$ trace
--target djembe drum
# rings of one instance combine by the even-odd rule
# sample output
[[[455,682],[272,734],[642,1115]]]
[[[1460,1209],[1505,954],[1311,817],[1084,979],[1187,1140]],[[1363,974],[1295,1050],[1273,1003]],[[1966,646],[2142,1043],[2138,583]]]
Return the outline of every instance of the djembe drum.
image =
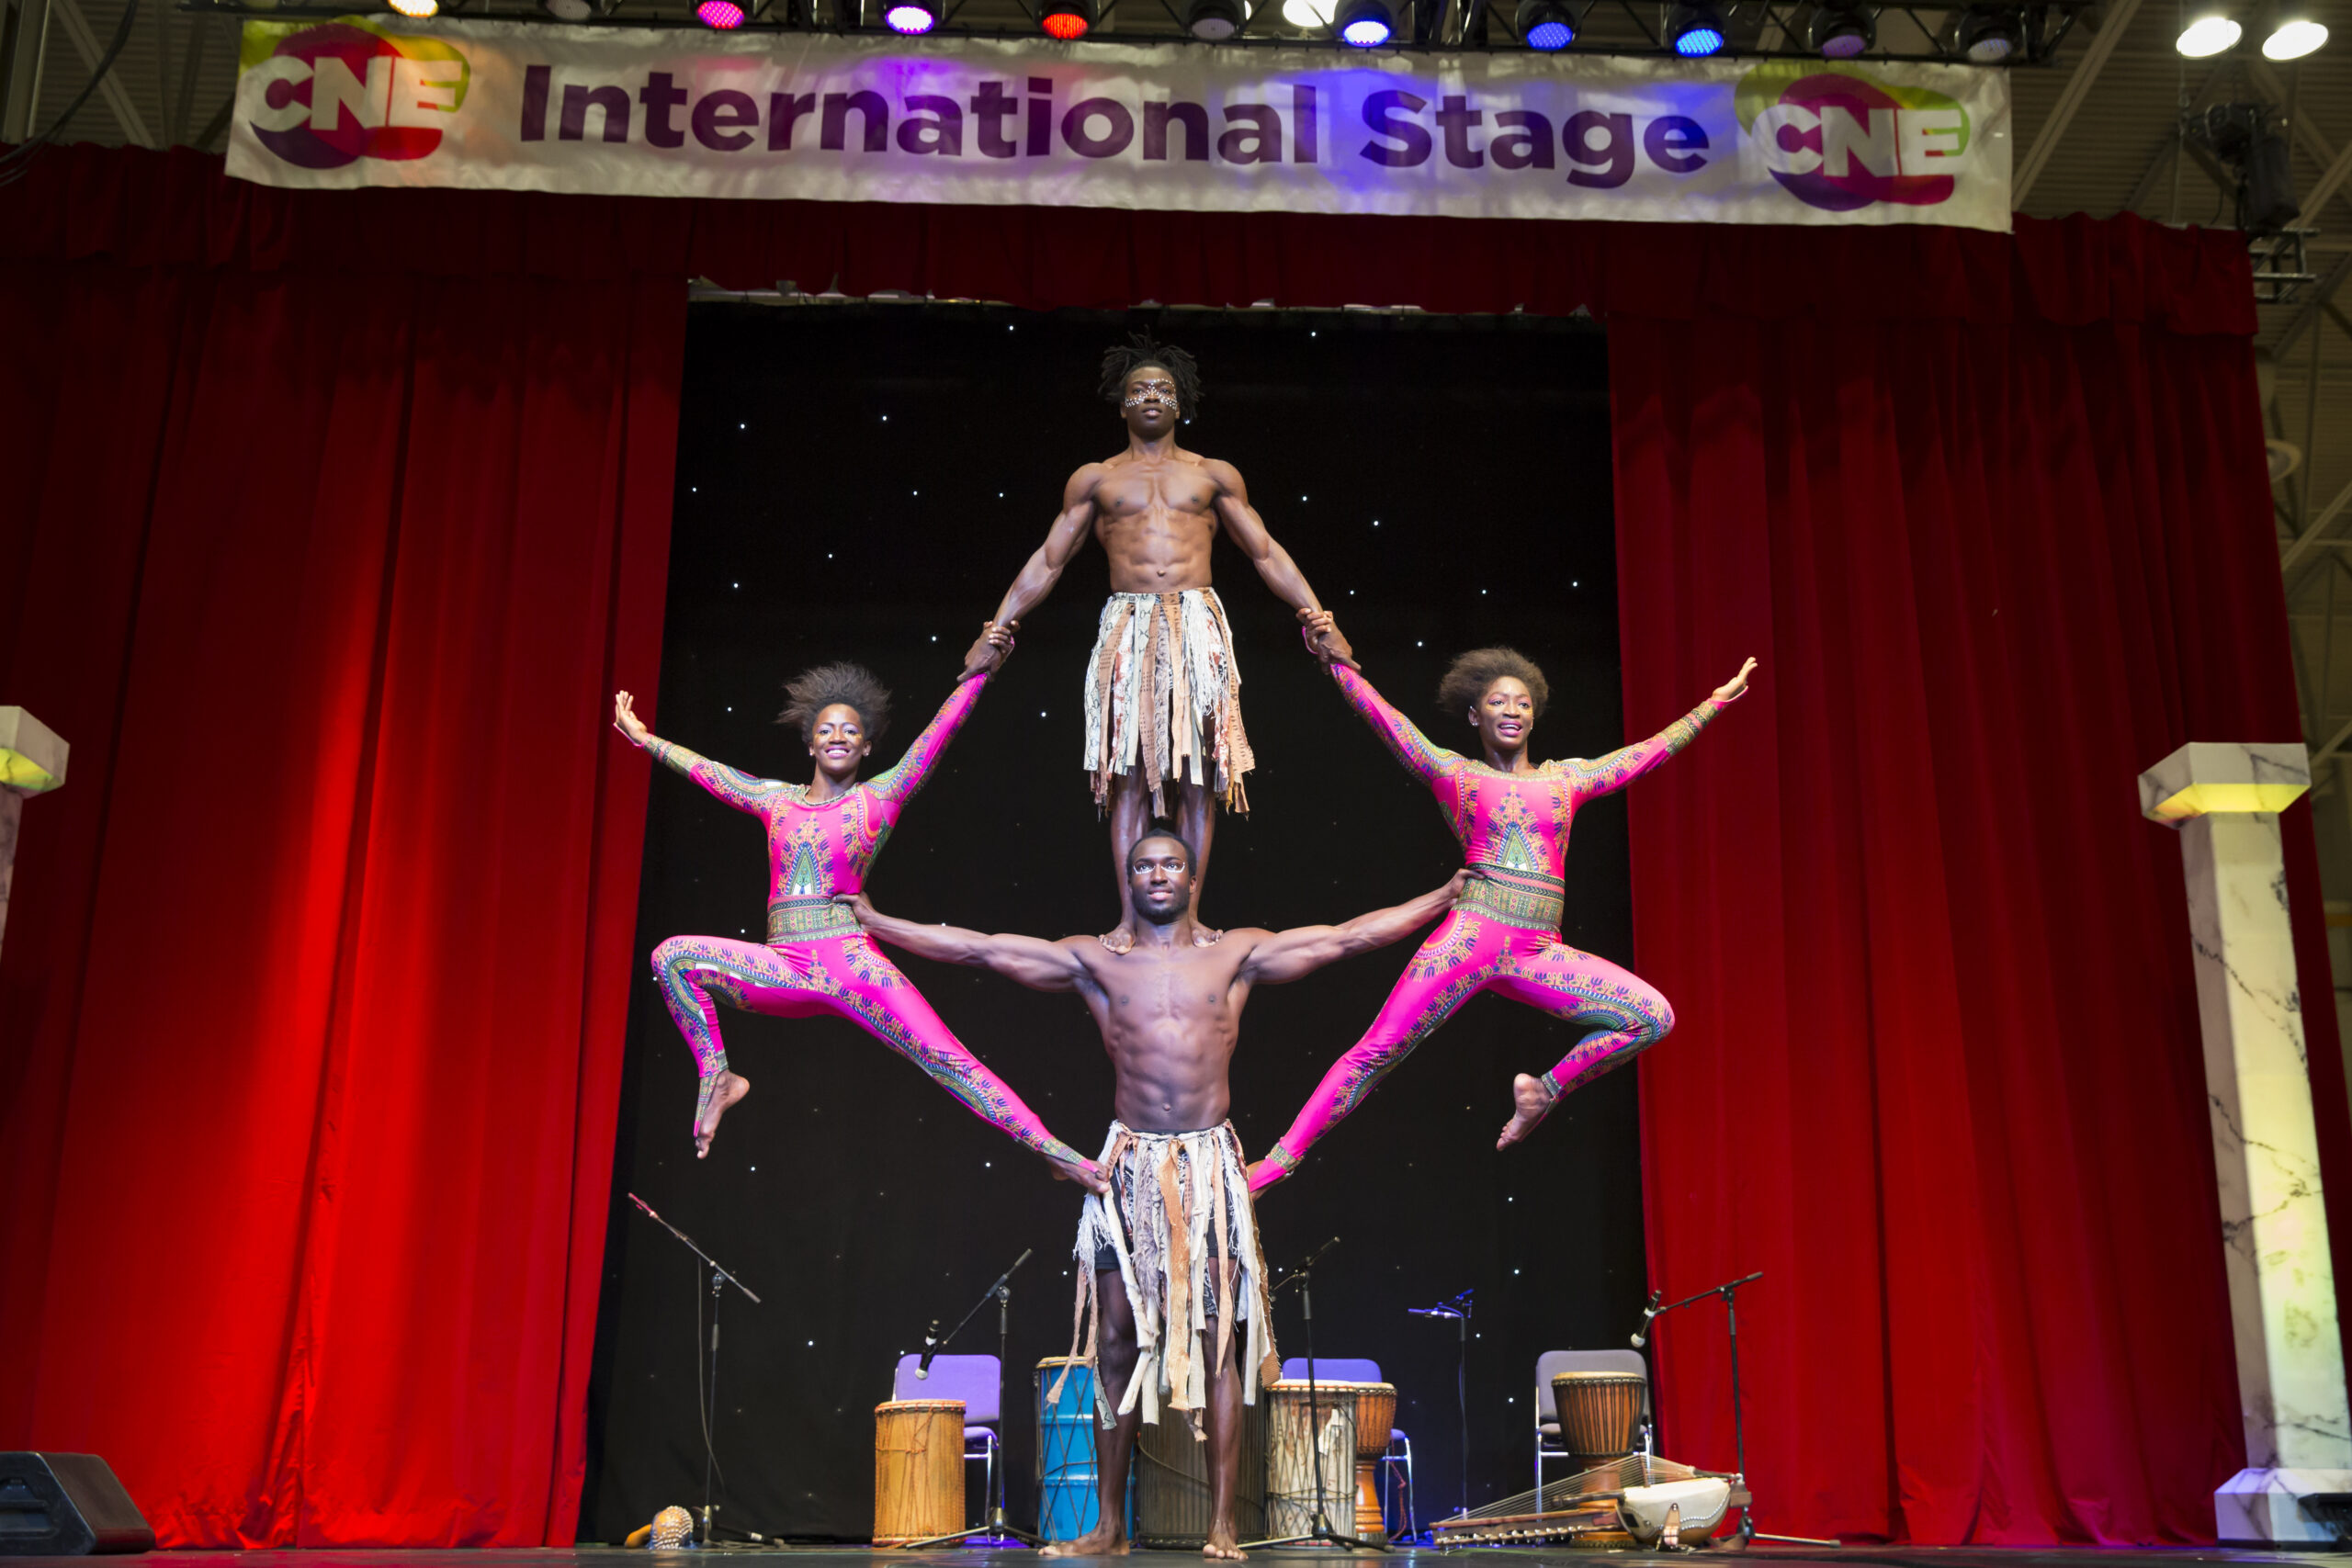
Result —
[[[1196,1438],[1187,1415],[1162,1404],[1159,1421],[1138,1426],[1134,1465],[1134,1540],[1148,1547],[1198,1551],[1208,1540],[1212,1520],[1212,1497],[1207,1467],[1207,1442]],[[1234,1509],[1237,1540],[1252,1540],[1263,1533],[1266,1517],[1266,1398],[1262,1391],[1259,1401],[1243,1408],[1239,1478]]]
[[[1398,1399],[1395,1385],[1385,1383],[1345,1384],[1355,1392],[1356,1494],[1354,1535],[1363,1540],[1378,1542],[1385,1540],[1385,1517],[1379,1502],[1378,1466],[1388,1447]]]
[[[1646,1391],[1646,1377],[1642,1373],[1588,1371],[1563,1372],[1551,1380],[1563,1446],[1581,1468],[1589,1468],[1633,1453]]]
[[[888,1402],[876,1406],[874,1545],[887,1548],[953,1534],[965,1525],[963,1432],[966,1404],[959,1400]]]
[[[1307,1381],[1285,1379],[1268,1384],[1264,1392],[1269,1410],[1266,1508],[1268,1535],[1277,1540],[1309,1534],[1315,1518],[1318,1462],[1323,1496],[1335,1530],[1349,1517],[1349,1496],[1357,1450],[1358,1391],[1385,1385],[1320,1382],[1315,1383],[1312,1411]]]

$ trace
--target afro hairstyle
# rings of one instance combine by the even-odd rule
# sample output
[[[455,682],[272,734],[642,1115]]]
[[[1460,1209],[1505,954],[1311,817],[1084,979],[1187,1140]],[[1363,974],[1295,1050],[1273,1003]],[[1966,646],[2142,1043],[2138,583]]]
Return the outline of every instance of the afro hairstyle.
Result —
[[[1168,370],[1176,384],[1180,412],[1189,417],[1197,408],[1204,394],[1197,364],[1189,353],[1173,345],[1154,341],[1146,333],[1133,333],[1125,344],[1109,347],[1102,359],[1101,396],[1117,407],[1124,403],[1125,382],[1137,367],[1156,365]]]
[[[1451,715],[1461,715],[1475,709],[1498,679],[1514,676],[1525,685],[1532,695],[1535,716],[1540,717],[1548,703],[1548,682],[1536,664],[1512,648],[1497,646],[1465,651],[1455,658],[1439,684],[1438,697],[1441,706]]]
[[[890,713],[890,692],[873,672],[854,662],[835,662],[808,669],[786,683],[787,704],[775,719],[778,724],[797,726],[805,742],[811,739],[819,714],[834,704],[846,705],[857,712],[868,743],[878,740],[888,728]]]

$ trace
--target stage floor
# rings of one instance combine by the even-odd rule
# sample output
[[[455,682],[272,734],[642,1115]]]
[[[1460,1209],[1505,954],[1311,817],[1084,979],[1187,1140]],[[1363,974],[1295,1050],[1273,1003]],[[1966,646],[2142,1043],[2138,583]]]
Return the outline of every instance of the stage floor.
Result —
[[[2305,1551],[2218,1549],[2068,1549],[1894,1548],[1862,1545],[1829,1550],[1758,1545],[1737,1555],[1770,1560],[1775,1568],[1869,1564],[1871,1568],[2086,1568],[2178,1567],[2199,1563],[2298,1563],[2315,1568],[2320,1554]],[[436,1551],[342,1549],[331,1551],[181,1551],[150,1554],[163,1568],[612,1568],[650,1556],[643,1551],[594,1547],[567,1550]],[[1033,1568],[1044,1561],[1036,1551],[980,1550],[907,1551],[826,1545],[727,1549],[720,1557],[790,1557],[810,1568],[882,1568],[885,1563],[916,1564],[927,1568]],[[1385,1555],[1401,1568],[1432,1568],[1441,1562],[1459,1564],[1473,1561],[1562,1568],[1605,1562],[1693,1563],[1695,1553],[1577,1551],[1532,1547],[1448,1551],[1404,1548]],[[1250,1561],[1298,1568],[1342,1555],[1374,1559],[1380,1554],[1295,1549],[1254,1550]],[[0,1557],[11,1568],[96,1568],[107,1559],[45,1557]],[[1136,1551],[1127,1561],[1169,1568],[1202,1562],[1197,1551]],[[684,1568],[704,1554],[664,1553],[667,1568]],[[1719,1560],[1736,1557],[1720,1550],[1706,1555]]]

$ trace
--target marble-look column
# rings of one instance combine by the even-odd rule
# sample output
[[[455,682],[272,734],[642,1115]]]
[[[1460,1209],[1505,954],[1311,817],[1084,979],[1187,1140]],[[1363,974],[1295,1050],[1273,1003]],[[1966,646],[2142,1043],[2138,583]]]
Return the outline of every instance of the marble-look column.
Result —
[[[21,707],[0,706],[0,940],[5,936],[15,855],[24,801],[28,796],[59,787],[64,782],[69,746]]]
[[[2217,1531],[2222,1540],[2330,1542],[2339,1533],[2300,1502],[2306,1495],[2352,1493],[2352,1437],[2278,813],[2309,788],[2308,755],[2303,746],[2190,743],[2140,776],[2143,814],[2180,830],[2248,1466],[2215,1493]]]

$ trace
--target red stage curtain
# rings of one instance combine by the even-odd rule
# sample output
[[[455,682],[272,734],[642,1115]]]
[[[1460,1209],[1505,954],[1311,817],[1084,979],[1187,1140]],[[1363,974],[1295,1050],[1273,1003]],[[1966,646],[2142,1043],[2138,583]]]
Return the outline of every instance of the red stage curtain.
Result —
[[[636,904],[646,771],[604,721],[617,683],[651,693],[657,675],[684,307],[675,278],[572,283],[533,277],[55,261],[0,260],[0,688],[70,740],[68,785],[28,805],[0,999],[0,1443],[104,1453],[169,1545],[536,1545],[572,1539]]]
[[[1443,310],[1591,310],[1611,321],[1628,726],[1653,728],[1757,652],[1760,690],[1633,798],[1637,957],[1683,1021],[1643,1068],[1654,1280],[1679,1292],[1764,1267],[1745,1313],[1752,1465],[1770,1525],[1931,1541],[2209,1539],[2209,1491],[2242,1460],[2176,839],[2137,817],[2135,773],[2187,739],[2291,739],[2298,734],[2247,347],[2255,315],[2242,243],[2120,219],[1974,233],[573,198],[458,191],[288,194],[226,181],[214,158],[84,149],[46,156],[0,198],[0,451],[27,506],[0,513],[0,699],[25,702],[77,745],[72,784],[32,806],[0,987],[0,1341],[36,1346],[30,1383],[0,1379],[0,1441],[107,1451],[175,1541],[514,1543],[570,1540],[635,885],[643,770],[613,767],[600,705],[620,680],[653,683],[684,277],[1067,305],[1409,303]],[[1668,1452],[1730,1461],[1719,1327],[1699,1311],[1661,1329]],[[2287,820],[2305,994],[2329,995],[2307,812]],[[2331,1009],[2306,1011],[2328,1173],[2352,1150]]]
[[[2250,353],[2241,335],[2183,335],[2124,316],[2066,326],[2024,314],[1994,330],[1947,321],[1612,321],[1611,335],[1628,727],[1651,728],[1757,654],[1759,689],[1632,799],[1639,967],[1676,1000],[1681,1027],[1643,1067],[1652,1277],[1676,1296],[1762,1268],[1740,1303],[1747,1452],[1768,1529],[1942,1542],[2210,1541],[2211,1488],[2244,1463],[2178,840],[2139,816],[2135,774],[2188,739],[2300,740]],[[1723,1311],[1711,1303],[1661,1327],[1668,1452],[1714,1465],[1733,1461]],[[2304,1012],[2330,1154],[2340,1154],[2344,1090],[2332,1009]],[[2316,939],[2319,896],[2307,806],[2287,817],[2293,906]],[[2330,995],[2324,950],[2303,953],[2303,995]]]

